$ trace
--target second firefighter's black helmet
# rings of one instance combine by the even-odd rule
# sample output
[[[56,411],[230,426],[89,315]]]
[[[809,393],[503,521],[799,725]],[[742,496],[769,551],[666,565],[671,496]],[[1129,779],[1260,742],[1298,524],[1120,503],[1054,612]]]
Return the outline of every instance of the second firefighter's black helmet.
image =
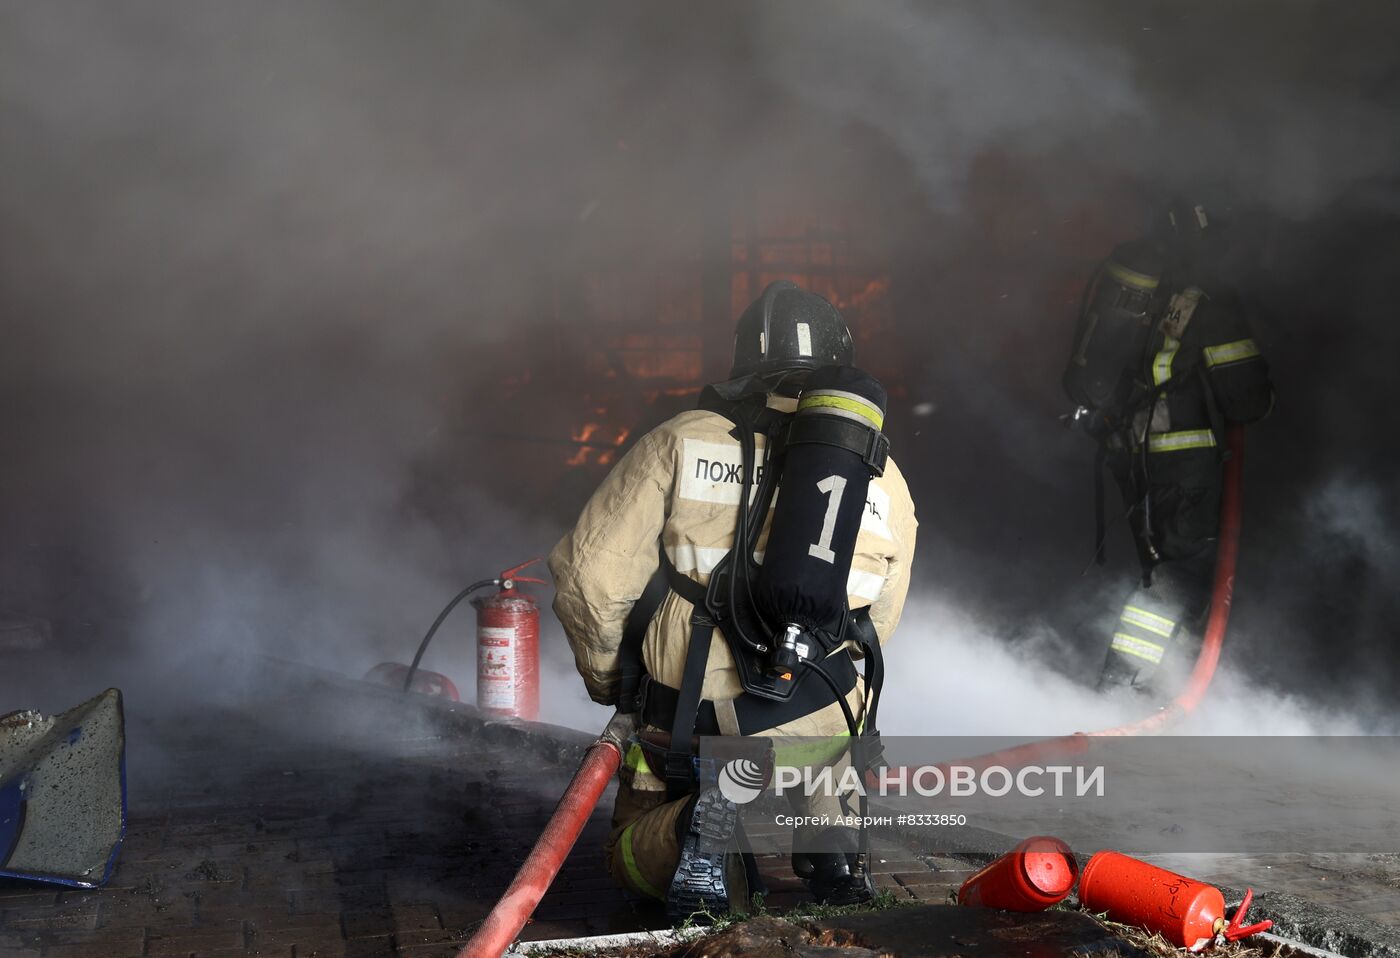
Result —
[[[743,311],[736,325],[734,356],[731,378],[755,374],[794,372],[834,365],[853,365],[852,337],[839,311],[829,301],[786,280],[778,280],[768,285],[760,296]]]

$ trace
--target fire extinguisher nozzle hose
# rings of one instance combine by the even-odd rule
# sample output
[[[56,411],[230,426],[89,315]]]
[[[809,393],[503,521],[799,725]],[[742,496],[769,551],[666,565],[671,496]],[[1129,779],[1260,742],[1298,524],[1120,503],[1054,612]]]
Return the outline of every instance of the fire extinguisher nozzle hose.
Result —
[[[403,691],[407,692],[411,690],[412,681],[423,657],[431,641],[440,627],[457,605],[471,594],[482,589],[500,584],[501,579],[493,578],[474,583],[464,589],[451,599],[436,618],[420,643],[417,649],[404,681]]]
[[[519,934],[554,879],[621,763],[622,753],[617,735],[623,730],[617,724],[620,715],[609,725],[603,736],[589,748],[579,768],[560,800],[549,822],[504,894],[480,927],[458,953],[458,958],[500,958]]]

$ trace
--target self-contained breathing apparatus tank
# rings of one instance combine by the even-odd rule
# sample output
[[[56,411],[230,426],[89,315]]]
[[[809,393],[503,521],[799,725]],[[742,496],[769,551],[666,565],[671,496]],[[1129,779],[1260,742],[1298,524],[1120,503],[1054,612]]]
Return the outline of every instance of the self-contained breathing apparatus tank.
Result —
[[[848,622],[847,582],[871,479],[883,474],[889,443],[882,431],[887,396],[881,384],[869,374],[850,366],[826,366],[811,372],[787,428],[770,437],[762,480],[749,511],[741,509],[733,548],[713,577],[706,603],[735,651],[744,690],[767,699],[789,699],[809,667],[817,666],[846,638]],[[770,502],[773,517],[761,566],[754,557]],[[751,432],[741,438],[746,462],[746,483],[756,472]]]
[[[816,637],[824,634],[839,641],[846,626],[848,578],[871,479],[883,473],[889,445],[882,431],[887,394],[873,377],[853,367],[827,367],[811,373],[787,435],[780,492],[774,506],[767,550],[755,584],[755,600],[766,618],[782,631],[771,639],[769,674],[780,678],[798,671],[802,662],[829,653],[832,642]]]
[[[1087,413],[1112,414],[1114,407],[1126,402],[1132,389],[1131,377],[1124,374],[1123,356],[1141,352],[1149,338],[1165,265],[1161,251],[1154,244],[1142,240],[1119,244],[1101,265],[1087,287],[1076,330],[1074,351],[1063,381],[1067,394]]]

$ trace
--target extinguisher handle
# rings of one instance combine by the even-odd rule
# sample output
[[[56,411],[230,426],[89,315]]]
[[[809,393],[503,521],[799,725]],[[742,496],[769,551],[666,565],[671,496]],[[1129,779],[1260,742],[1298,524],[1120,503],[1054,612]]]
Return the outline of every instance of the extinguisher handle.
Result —
[[[536,557],[502,572],[499,577],[502,581],[509,579],[518,582],[529,582],[541,584],[549,584],[543,580],[536,578],[518,576],[517,573],[537,563],[543,561],[543,557]]]
[[[1251,887],[1246,892],[1238,908],[1223,933],[1227,941],[1237,941],[1258,933],[1268,931],[1273,925],[1272,920],[1266,920],[1247,926],[1242,925],[1253,899],[1253,892]]]

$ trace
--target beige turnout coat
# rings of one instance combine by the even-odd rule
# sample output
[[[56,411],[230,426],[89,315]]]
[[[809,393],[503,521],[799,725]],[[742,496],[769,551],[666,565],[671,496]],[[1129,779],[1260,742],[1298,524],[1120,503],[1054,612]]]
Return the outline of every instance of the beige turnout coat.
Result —
[[[742,477],[740,443],[729,435],[733,423],[713,412],[698,409],[678,415],[645,435],[615,467],[587,503],[574,529],[559,542],[548,559],[557,590],[554,606],[592,699],[614,705],[619,685],[619,653],[626,616],[658,566],[658,542],[678,571],[702,584],[732,545]],[[850,608],[871,607],[871,619],[883,644],[899,622],[908,587],[917,524],[908,488],[892,458],[882,476],[871,483],[848,584]],[[671,591],[651,623],[643,644],[644,665],[653,679],[673,688],[680,687],[689,638],[690,604]],[[717,634],[710,648],[702,695],[711,700],[733,699],[743,692],[728,644]],[[846,727],[835,702],[826,709],[783,727],[785,735],[832,734]],[[769,405],[791,412],[796,401],[770,396]],[[859,685],[849,699],[857,707],[861,690]]]

